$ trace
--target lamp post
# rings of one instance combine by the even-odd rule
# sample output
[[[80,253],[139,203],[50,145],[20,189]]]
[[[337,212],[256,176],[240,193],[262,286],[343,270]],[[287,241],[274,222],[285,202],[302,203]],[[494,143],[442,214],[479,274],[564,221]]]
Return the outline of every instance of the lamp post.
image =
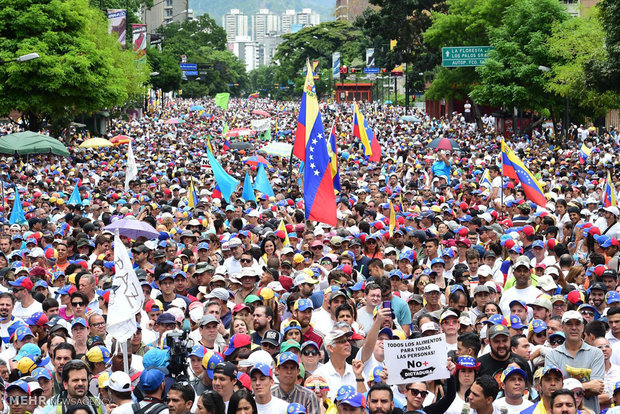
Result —
[[[12,62],[20,62],[20,63],[28,61],[39,58],[40,57],[38,53],[34,52],[33,53],[29,53],[24,55],[22,55],[16,58],[4,61],[0,61],[0,64],[4,64]]]

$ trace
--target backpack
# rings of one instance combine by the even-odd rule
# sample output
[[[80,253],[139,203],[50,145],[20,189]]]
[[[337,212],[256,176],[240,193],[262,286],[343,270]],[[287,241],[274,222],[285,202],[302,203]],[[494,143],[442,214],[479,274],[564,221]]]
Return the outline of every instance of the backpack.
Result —
[[[139,403],[132,404],[132,411],[136,414],[157,414],[168,408],[167,405],[162,403],[152,402],[147,405],[141,408]]]

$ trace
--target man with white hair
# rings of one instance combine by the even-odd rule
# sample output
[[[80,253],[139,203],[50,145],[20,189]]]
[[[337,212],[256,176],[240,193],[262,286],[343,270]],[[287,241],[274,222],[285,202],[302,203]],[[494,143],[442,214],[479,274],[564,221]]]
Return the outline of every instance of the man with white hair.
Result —
[[[332,400],[335,398],[339,388],[344,385],[349,385],[355,388],[360,392],[366,392],[364,379],[362,373],[364,369],[364,364],[359,360],[353,360],[353,364],[349,364],[345,361],[351,354],[351,345],[349,341],[353,332],[339,329],[333,329],[325,336],[324,341],[325,346],[330,356],[330,360],[319,368],[312,374],[325,378],[330,386],[330,390],[328,395]]]

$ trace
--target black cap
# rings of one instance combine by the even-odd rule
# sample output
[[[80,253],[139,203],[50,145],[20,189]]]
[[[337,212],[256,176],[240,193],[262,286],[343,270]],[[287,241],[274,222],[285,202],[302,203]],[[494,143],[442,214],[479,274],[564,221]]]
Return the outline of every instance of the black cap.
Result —
[[[613,269],[607,269],[602,272],[601,277],[612,277],[615,279],[617,279],[618,275],[616,271]]]
[[[222,362],[217,364],[215,367],[213,372],[216,373],[222,374],[230,377],[231,379],[236,380],[237,378],[237,372],[238,374],[237,368],[233,363],[226,361],[228,362]]]
[[[270,330],[266,331],[261,341],[261,343],[267,343],[272,345],[276,347],[280,346],[281,339],[281,335],[278,331],[274,330]]]
[[[607,288],[605,284],[601,282],[595,282],[590,288],[590,290],[602,290],[603,292],[607,292]]]

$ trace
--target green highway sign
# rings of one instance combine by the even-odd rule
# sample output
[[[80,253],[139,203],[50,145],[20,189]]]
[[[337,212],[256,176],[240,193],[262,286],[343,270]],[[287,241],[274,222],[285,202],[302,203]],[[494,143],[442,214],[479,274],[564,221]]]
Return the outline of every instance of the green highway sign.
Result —
[[[442,67],[469,67],[482,66],[488,57],[488,53],[493,48],[490,46],[461,46],[457,47],[442,47]]]

